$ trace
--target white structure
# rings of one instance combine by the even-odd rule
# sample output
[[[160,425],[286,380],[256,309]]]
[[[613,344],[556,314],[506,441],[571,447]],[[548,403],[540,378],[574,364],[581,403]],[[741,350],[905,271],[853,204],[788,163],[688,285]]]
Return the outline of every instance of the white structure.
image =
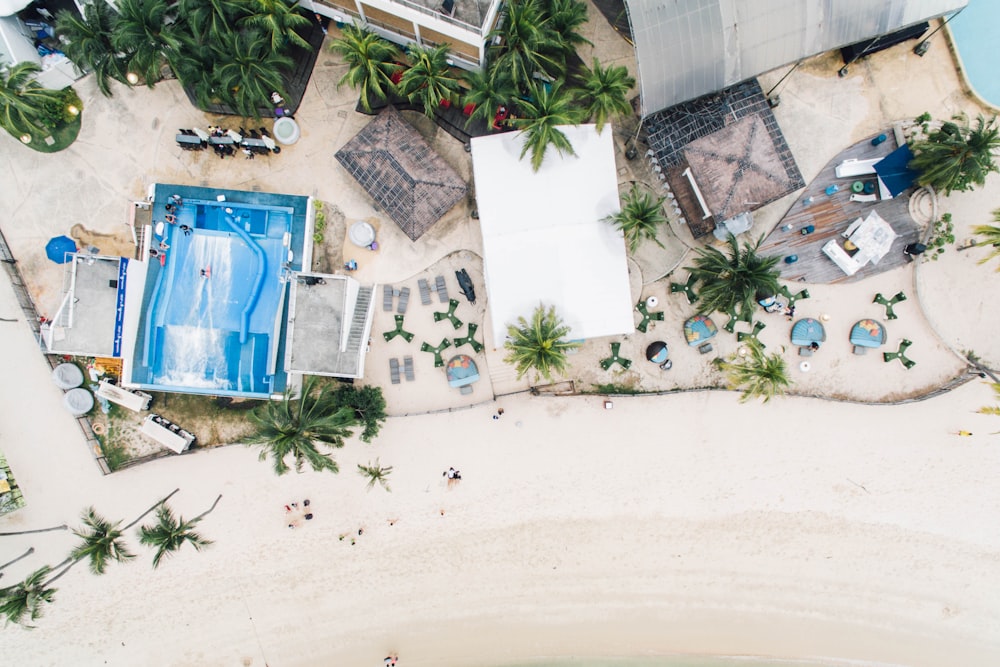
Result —
[[[483,239],[485,283],[488,295],[494,348],[503,345],[507,326],[521,317],[529,318],[539,305],[555,306],[557,314],[571,329],[570,338],[582,339],[633,333],[634,325],[624,235],[603,219],[620,210],[611,127],[599,134],[593,125],[561,126],[577,156],[563,155],[550,146],[539,172],[533,172],[528,156],[521,160],[522,132],[472,138],[471,145],[478,208]]]
[[[31,4],[31,0],[0,0],[0,66],[11,66],[25,61],[37,64],[42,70],[36,77],[37,81],[46,88],[59,90],[74,83],[82,74],[70,60],[60,53],[41,56],[34,46],[34,36],[31,29],[17,14]],[[49,26],[54,25],[54,18],[50,19],[41,12],[37,12],[30,19],[46,22]]]

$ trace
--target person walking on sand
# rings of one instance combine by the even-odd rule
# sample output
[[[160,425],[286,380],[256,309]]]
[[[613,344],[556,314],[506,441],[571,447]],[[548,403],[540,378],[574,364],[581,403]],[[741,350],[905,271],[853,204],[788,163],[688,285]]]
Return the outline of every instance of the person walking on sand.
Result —
[[[384,660],[384,665],[394,666],[397,664],[398,656],[396,655],[389,655]]]
[[[968,431],[962,430],[961,430],[957,432],[957,435],[966,437],[974,435],[972,434],[974,433]]]

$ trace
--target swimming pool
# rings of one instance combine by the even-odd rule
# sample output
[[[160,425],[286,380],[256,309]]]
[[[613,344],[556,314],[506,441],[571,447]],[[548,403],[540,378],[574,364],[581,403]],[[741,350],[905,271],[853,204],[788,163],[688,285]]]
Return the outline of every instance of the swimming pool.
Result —
[[[131,384],[147,389],[263,398],[284,388],[285,378],[281,363],[288,272],[302,268],[304,227],[308,201],[306,197],[163,185],[157,185],[152,206],[156,232],[150,246],[155,253],[150,259],[131,369]],[[172,194],[179,195],[184,203],[171,213],[166,207]]]
[[[1000,27],[1000,4],[994,0],[969,0],[968,4],[948,25],[954,39],[967,78],[975,93],[985,101],[995,107],[1000,107],[1000,78],[996,74],[995,64],[996,54],[995,44],[997,27]]]

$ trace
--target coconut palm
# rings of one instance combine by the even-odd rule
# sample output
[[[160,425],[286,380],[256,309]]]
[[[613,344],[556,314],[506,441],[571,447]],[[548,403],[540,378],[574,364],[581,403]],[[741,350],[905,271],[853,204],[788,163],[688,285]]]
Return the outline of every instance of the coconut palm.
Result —
[[[222,496],[220,494],[208,510],[190,520],[186,520],[181,516],[176,518],[170,507],[164,503],[156,511],[156,523],[139,527],[140,544],[156,548],[152,563],[153,569],[157,568],[162,558],[171,555],[180,549],[185,543],[189,543],[198,551],[212,544],[213,540],[208,540],[195,531],[197,524],[208,514],[214,510]]]
[[[761,344],[752,339],[748,345],[748,353],[745,357],[734,356],[725,361],[717,362],[719,367],[727,376],[727,382],[730,389],[741,391],[742,395],[739,400],[743,403],[753,398],[762,398],[765,404],[775,396],[784,394],[791,383],[788,376],[786,362],[778,353],[766,354]]]
[[[978,225],[973,228],[973,233],[984,238],[976,242],[975,246],[991,246],[991,250],[988,255],[979,261],[981,265],[1000,255],[1000,225]],[[992,214],[995,223],[1000,223],[1000,209],[995,209]],[[1000,273],[1000,265],[996,270]]]
[[[319,441],[333,448],[343,447],[344,439],[351,436],[350,428],[358,423],[353,410],[349,407],[336,408],[332,399],[329,385],[325,385],[317,391],[315,376],[305,376],[300,397],[290,388],[286,390],[283,400],[270,402],[250,414],[251,419],[259,428],[247,445],[260,447],[259,460],[263,461],[270,455],[276,475],[283,475],[290,470],[284,459],[293,457],[296,471],[301,472],[303,464],[308,462],[315,471],[328,470],[335,473],[340,469],[329,455],[320,453],[317,448]]]
[[[312,48],[308,41],[298,34],[297,30],[310,25],[311,21],[301,14],[298,2],[289,3],[284,0],[252,0],[249,4],[249,15],[241,20],[240,24],[260,29],[270,36],[271,48],[274,52],[281,52],[287,44],[293,44],[302,48],[311,50]]]
[[[247,15],[248,8],[245,3],[240,0],[179,0],[178,5],[179,15],[183,18],[192,34],[196,37],[198,42],[205,44],[210,44],[222,38],[222,36],[232,31],[232,26]]]
[[[635,253],[640,243],[644,239],[652,240],[663,248],[663,244],[656,237],[657,229],[668,222],[661,208],[665,198],[656,198],[647,191],[641,190],[634,184],[624,199],[621,211],[605,218],[622,232],[629,247],[630,252]]]
[[[412,46],[409,51],[411,66],[403,72],[398,86],[400,93],[408,98],[411,103],[420,103],[423,107],[425,115],[431,117],[444,100],[452,101],[457,100],[461,87],[458,79],[453,75],[448,60],[450,47],[446,44],[435,47]]]
[[[944,122],[939,129],[932,132],[923,140],[915,142],[911,147],[915,155],[908,165],[919,173],[917,181],[921,186],[930,186],[946,195],[954,191],[966,191],[985,184],[986,176],[991,172],[1000,171],[994,159],[996,153],[1000,148],[1000,129],[996,124],[997,117],[987,120],[980,114],[973,128],[965,117],[956,117],[954,122]]]
[[[57,589],[50,588],[48,578],[52,570],[48,565],[34,571],[18,584],[8,588],[0,589],[0,614],[7,623],[16,623],[28,628],[33,628],[27,621],[35,621],[44,614],[44,605],[52,603]]]
[[[500,106],[509,106],[518,93],[517,89],[508,73],[488,67],[485,71],[467,71],[462,75],[468,89],[464,97],[464,104],[471,104],[475,107],[470,115],[466,126],[478,118],[486,122],[488,129],[492,130],[493,119]]]
[[[540,0],[539,4],[543,15],[547,21],[549,28],[558,36],[565,55],[575,52],[576,48],[584,44],[593,45],[590,41],[581,35],[578,30],[588,21],[587,5],[577,0]]]
[[[181,38],[182,48],[173,60],[172,66],[177,77],[185,87],[193,92],[196,104],[203,109],[220,101],[220,88],[216,75],[216,67],[219,62],[219,54],[212,44],[218,44],[222,37],[215,39],[203,39],[193,34],[184,33]]]
[[[536,171],[540,168],[548,147],[553,145],[560,153],[576,156],[568,137],[556,126],[577,124],[581,118],[580,110],[573,106],[572,96],[562,88],[562,82],[546,84],[535,80],[529,88],[530,99],[519,101],[520,117],[514,120],[515,127],[524,131],[521,159],[530,151],[532,168]]]
[[[61,105],[64,98],[64,92],[43,88],[33,76],[42,70],[37,64],[26,61],[14,65],[4,72],[0,69],[0,126],[15,136],[19,136],[45,130],[50,108],[55,104]]]
[[[629,75],[626,67],[613,65],[603,69],[597,58],[593,59],[593,68],[586,68],[580,79],[581,89],[578,94],[586,107],[588,117],[593,118],[600,133],[606,122],[614,116],[623,116],[632,113],[632,108],[627,98],[627,94],[635,85],[635,79]]]
[[[494,29],[486,38],[491,45],[499,39],[500,45],[490,47],[490,67],[505,74],[522,90],[527,89],[534,79],[536,73],[549,78],[560,78],[564,72],[563,55],[563,44],[559,37],[551,28],[536,0],[512,0],[505,5],[506,16],[502,26]]]
[[[367,466],[359,464],[357,466],[359,474],[369,479],[366,487],[370,490],[374,487],[376,483],[380,484],[387,492],[391,491],[389,486],[387,480],[393,469],[393,466],[381,466],[378,457],[374,463],[369,462]]]
[[[112,522],[99,515],[92,506],[83,511],[81,518],[85,527],[72,531],[83,541],[70,552],[70,560],[74,562],[87,559],[92,573],[98,575],[103,574],[111,561],[123,563],[136,557],[128,548],[124,540],[124,533],[138,523],[147,515],[169,500],[179,489],[175,490],[149,508],[128,525],[121,527],[121,521]]]
[[[0,571],[1,571],[27,557],[34,553],[34,547],[29,547],[23,554],[1,565],[0,566]],[[1,577],[4,575],[0,574],[0,576]]]
[[[552,382],[552,373],[564,374],[567,363],[566,353],[579,347],[580,343],[564,340],[570,329],[562,323],[553,306],[547,309],[541,303],[533,313],[530,321],[520,316],[516,325],[507,325],[508,339],[503,346],[508,353],[503,362],[515,365],[517,379],[521,379],[528,371],[533,369],[541,376]]]
[[[741,318],[749,320],[756,305],[758,293],[771,295],[777,293],[779,272],[775,268],[779,257],[762,257],[756,253],[764,237],[762,236],[753,244],[747,242],[741,250],[737,240],[731,233],[727,239],[728,255],[711,246],[698,249],[694,267],[684,267],[701,283],[700,296],[700,312],[707,315],[715,311],[727,312],[734,309]]]
[[[355,385],[342,384],[332,393],[332,400],[336,409],[347,407],[351,409],[359,425],[364,425],[364,429],[359,435],[359,439],[363,442],[370,443],[378,433],[382,424],[386,418],[386,403],[381,387],[374,385],[359,387]]]
[[[292,69],[294,64],[291,58],[272,50],[267,36],[257,31],[229,33],[222,41],[217,51],[219,62],[215,70],[219,96],[225,102],[231,105],[241,116],[260,119],[259,109],[271,106],[270,96],[274,91],[286,97],[281,71]]]
[[[372,101],[385,101],[396,89],[391,77],[401,68],[395,61],[401,56],[398,47],[364,27],[354,24],[343,28],[341,37],[331,41],[330,49],[342,57],[348,65],[348,70],[338,83],[339,86],[346,84],[359,92],[360,102],[363,108],[370,113]]]
[[[64,41],[63,49],[69,59],[82,68],[92,71],[101,94],[112,97],[110,81],[115,80],[127,84],[126,56],[119,53],[112,43],[111,37],[118,16],[106,2],[93,2],[84,5],[82,17],[78,12],[63,10],[58,12],[56,31]]]
[[[166,0],[117,0],[118,18],[114,25],[111,41],[117,51],[125,54],[127,71],[134,73],[144,80],[147,86],[152,87],[162,78],[161,70],[165,62],[169,62],[180,52],[181,42],[172,14],[172,5]]]

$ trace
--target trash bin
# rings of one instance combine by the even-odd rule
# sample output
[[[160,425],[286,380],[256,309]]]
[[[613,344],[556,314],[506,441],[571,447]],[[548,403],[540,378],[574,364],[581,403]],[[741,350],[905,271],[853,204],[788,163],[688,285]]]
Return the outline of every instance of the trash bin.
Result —
[[[794,254],[788,256],[787,255],[783,261],[787,264],[792,264],[798,261],[798,256]]]

